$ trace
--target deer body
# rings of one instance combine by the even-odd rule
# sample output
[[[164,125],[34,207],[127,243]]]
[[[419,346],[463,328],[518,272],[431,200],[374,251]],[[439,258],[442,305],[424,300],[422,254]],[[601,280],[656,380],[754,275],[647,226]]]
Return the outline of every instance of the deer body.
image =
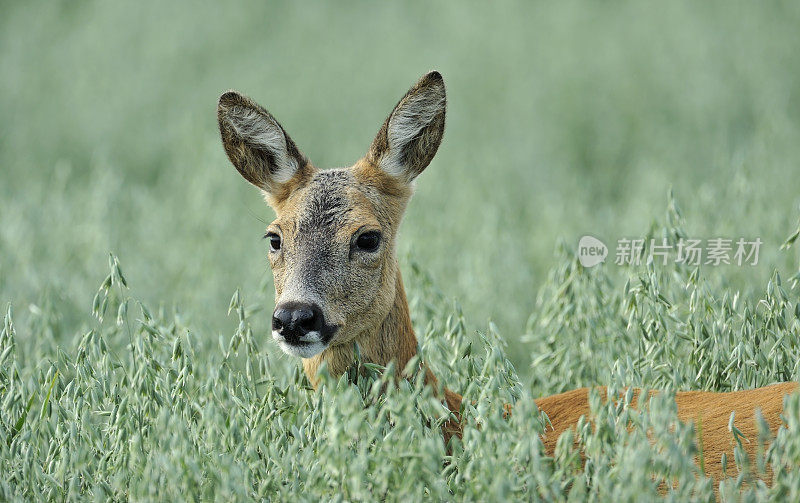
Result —
[[[414,85],[395,107],[379,131],[366,155],[351,167],[319,171],[306,158],[270,113],[247,97],[232,91],[223,94],[218,104],[218,116],[223,145],[230,160],[244,178],[260,189],[278,217],[266,230],[270,245],[269,257],[275,281],[276,305],[272,322],[272,336],[286,353],[301,357],[305,373],[316,388],[318,367],[324,362],[332,376],[342,375],[353,363],[353,343],[358,344],[363,360],[384,366],[394,361],[401,370],[416,353],[417,344],[395,251],[395,237],[407,203],[413,192],[413,180],[427,167],[437,150],[444,131],[446,100],[443,78],[436,72],[430,72]],[[727,426],[732,411],[736,411],[736,425],[751,442],[744,444],[752,456],[756,449],[755,410],[759,408],[774,434],[779,426],[784,395],[797,389],[797,383],[784,383],[753,390],[728,393],[680,392],[675,396],[680,420],[702,422],[701,448],[704,453],[707,474],[717,481],[723,475],[720,461],[723,451],[732,457],[732,438]],[[547,414],[553,427],[542,436],[546,452],[552,456],[559,434],[576,425],[580,417],[590,414],[588,387],[535,400],[538,407]],[[433,373],[426,368],[426,381],[435,388],[457,419],[444,426],[445,439],[461,433],[460,409],[462,396],[439,386]]]
[[[787,382],[750,390],[727,392],[685,391],[677,392],[675,397],[678,418],[683,422],[692,422],[701,426],[698,447],[703,453],[706,475],[715,481],[714,488],[723,477],[722,456],[725,452],[729,460],[733,460],[735,440],[728,429],[731,413],[735,411],[735,423],[746,439],[743,445],[750,459],[754,459],[758,446],[758,432],[756,426],[756,409],[760,410],[774,437],[781,424],[780,415],[783,409],[783,397],[797,389],[797,383]],[[582,415],[589,417],[589,388],[581,388],[535,400],[537,407],[548,415],[553,428],[541,437],[546,451],[552,457],[559,436],[565,431],[575,426]],[[598,386],[601,396],[605,395],[606,389]],[[635,390],[634,402],[638,401],[639,390]]]

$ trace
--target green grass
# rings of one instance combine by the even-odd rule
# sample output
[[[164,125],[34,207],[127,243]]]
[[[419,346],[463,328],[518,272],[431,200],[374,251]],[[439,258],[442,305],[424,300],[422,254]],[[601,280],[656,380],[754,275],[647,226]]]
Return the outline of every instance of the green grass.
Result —
[[[5,3],[0,18],[0,303],[12,305],[0,343],[0,499],[202,499],[281,498],[401,499],[406,495],[439,499],[552,498],[641,499],[656,490],[651,475],[684,482],[674,499],[708,498],[711,484],[693,476],[691,430],[668,431],[675,413],[664,400],[625,429],[628,410],[595,407],[607,428],[581,432],[590,463],[585,471],[575,470],[575,453],[563,448],[554,461],[543,458],[534,437],[541,425],[531,397],[586,385],[641,386],[662,389],[743,389],[798,377],[798,249],[779,249],[798,221],[797,165],[800,147],[800,8],[790,2],[680,2],[657,6],[630,2],[486,5],[453,3],[223,4]],[[350,164],[363,154],[392,105],[419,76],[434,67],[444,73],[450,106],[445,140],[434,162],[421,177],[401,230],[399,255],[424,356],[444,381],[481,405],[466,414],[482,422],[448,458],[435,425],[444,412],[423,390],[410,386],[378,398],[369,378],[355,386],[331,381],[321,395],[309,391],[296,363],[271,345],[267,328],[273,286],[261,234],[272,213],[226,161],[216,130],[214,103],[221,92],[234,87],[269,107],[315,164],[323,168]],[[574,257],[577,240],[589,233],[612,245],[621,237],[760,237],[764,243],[756,267],[580,267]],[[787,414],[790,426],[763,460],[729,460],[728,492],[744,481],[755,499],[798,499],[800,402],[794,397]],[[755,482],[763,465],[788,466],[770,491]],[[117,263],[99,296],[109,250],[118,256],[132,289],[123,286]],[[499,418],[500,404],[511,400],[519,412],[508,423]],[[641,440],[647,427],[656,432],[659,449],[645,449]]]
[[[538,358],[533,383],[521,382],[492,324],[476,339],[468,335],[461,309],[444,300],[425,276],[415,278],[421,289],[410,298],[414,320],[425,327],[419,353],[448,385],[465,393],[464,418],[470,426],[448,454],[438,428],[449,416],[419,375],[395,386],[386,386],[398,368],[354,370],[336,381],[323,371],[321,390],[315,393],[294,361],[268,355],[250,321],[253,310],[237,289],[228,308],[238,325],[229,338],[220,337],[216,348],[203,347],[201,332],[174,314],[154,313],[131,295],[116,257],[109,258],[110,271],[93,301],[94,326],[63,350],[46,341],[56,328],[44,317],[27,334],[40,343],[26,345],[14,328],[10,308],[0,335],[0,463],[5,477],[0,484],[0,499],[71,500],[80,498],[201,500],[298,499],[372,500],[529,498],[609,501],[653,499],[662,481],[675,487],[666,496],[677,501],[713,499],[714,487],[694,461],[697,434],[692,426],[678,423],[671,392],[677,388],[740,389],[799,377],[800,302],[785,289],[776,274],[757,303],[715,295],[697,269],[675,266],[664,272],[642,265],[625,285],[616,284],[600,269],[585,269],[566,251],[561,266],[552,272],[527,331]],[[800,497],[800,394],[785,401],[784,426],[774,440],[763,424],[759,436],[738,442],[773,442],[752,460],[737,447],[719,492],[725,500],[782,501]],[[571,431],[560,438],[554,459],[545,457],[537,435],[548,422],[533,406],[534,395],[599,382],[613,390],[632,385],[665,390],[641,410],[628,406],[632,394],[616,405],[604,404],[596,391],[591,399],[595,427],[583,421],[577,426],[578,448],[573,447]],[[503,403],[516,404],[510,420],[502,419]],[[663,234],[674,240],[682,229],[664,227]],[[577,448],[587,456],[584,471]]]

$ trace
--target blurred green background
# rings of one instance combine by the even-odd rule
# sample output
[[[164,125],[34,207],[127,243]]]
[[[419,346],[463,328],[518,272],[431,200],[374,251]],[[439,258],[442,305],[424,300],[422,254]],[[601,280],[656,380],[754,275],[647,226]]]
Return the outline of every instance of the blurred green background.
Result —
[[[640,237],[665,211],[670,186],[683,210],[691,237],[759,237],[764,241],[759,266],[709,268],[706,276],[744,290],[763,288],[772,269],[794,273],[797,258],[777,249],[796,223],[800,198],[800,4],[789,2],[565,2],[253,3],[129,2],[3,2],[0,18],[0,302],[14,304],[21,338],[26,324],[42,310],[59,313],[56,339],[66,341],[90,322],[91,299],[107,272],[106,257],[111,250],[118,255],[135,295],[149,304],[179,310],[211,339],[235,325],[225,314],[231,294],[239,285],[248,301],[266,307],[259,317],[264,338],[272,299],[263,230],[273,214],[226,160],[218,138],[215,114],[216,98],[229,87],[244,92],[270,109],[317,167],[347,166],[363,154],[394,103],[419,76],[434,67],[444,73],[449,99],[447,134],[435,160],[421,178],[403,226],[399,252],[404,272],[417,262],[447,298],[458,299],[475,330],[492,318],[509,344],[513,360],[523,374],[531,358],[520,339],[559,239],[574,248],[582,234],[596,235],[612,247],[620,237]]]

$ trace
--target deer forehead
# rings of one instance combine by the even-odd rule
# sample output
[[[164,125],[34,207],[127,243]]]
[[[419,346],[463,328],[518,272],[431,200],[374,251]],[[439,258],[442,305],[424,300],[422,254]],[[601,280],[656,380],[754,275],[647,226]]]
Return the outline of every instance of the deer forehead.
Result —
[[[395,213],[392,198],[380,193],[379,187],[360,177],[352,168],[342,168],[316,172],[306,184],[297,188],[277,210],[277,223],[284,231],[289,230],[300,239],[320,234],[348,240],[351,235],[363,227],[391,230],[394,226]]]

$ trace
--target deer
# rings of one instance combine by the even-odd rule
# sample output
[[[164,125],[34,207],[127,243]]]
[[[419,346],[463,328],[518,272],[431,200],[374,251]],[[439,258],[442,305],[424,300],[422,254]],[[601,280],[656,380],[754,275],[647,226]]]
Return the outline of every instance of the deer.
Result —
[[[323,362],[331,376],[339,377],[354,364],[354,344],[358,345],[363,361],[386,367],[392,362],[401,370],[417,354],[417,343],[396,254],[396,236],[416,179],[434,159],[444,134],[447,99],[443,76],[435,70],[421,77],[398,102],[380,128],[365,155],[350,167],[319,170],[307,159],[276,119],[264,108],[246,96],[232,90],[220,95],[217,111],[220,134],[226,156],[244,179],[259,189],[277,217],[265,230],[275,290],[275,306],[271,321],[271,335],[284,353],[301,359],[304,372],[315,389],[319,383],[318,372]],[[728,392],[680,391],[675,394],[679,421],[700,423],[698,443],[705,460],[705,472],[717,485],[723,476],[722,455],[733,456],[733,442],[727,425],[733,412],[739,429],[748,440],[756,438],[756,410],[760,410],[774,436],[780,426],[784,397],[798,388],[796,382],[785,382],[751,390]],[[536,406],[548,416],[548,428],[541,436],[546,454],[553,457],[558,437],[590,414],[588,387],[536,399]],[[437,396],[452,413],[450,421],[443,427],[445,441],[462,434],[460,395],[439,384],[433,372],[425,366],[425,382],[436,390]],[[744,449],[753,457],[757,441],[744,442]],[[604,397],[606,387],[596,387]],[[512,413],[510,404],[504,413]]]

